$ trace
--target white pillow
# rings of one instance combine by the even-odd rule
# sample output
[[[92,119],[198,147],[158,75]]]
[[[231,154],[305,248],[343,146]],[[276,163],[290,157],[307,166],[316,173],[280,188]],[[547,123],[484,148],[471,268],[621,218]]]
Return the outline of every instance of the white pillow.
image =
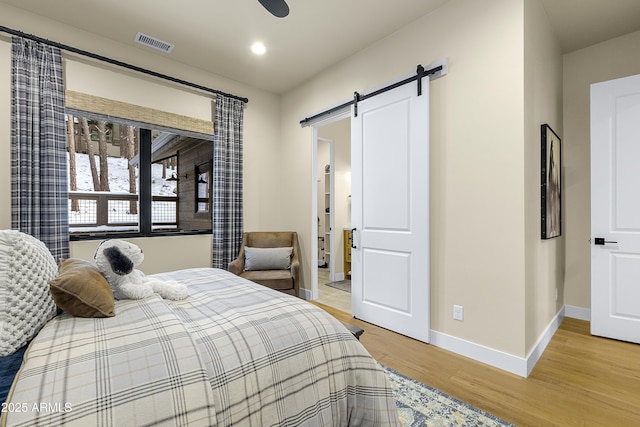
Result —
[[[44,243],[33,237],[15,230],[0,230],[0,357],[10,355],[23,346],[38,333],[44,324],[56,315],[57,308],[49,292],[49,281],[56,277],[58,268],[56,262]]]
[[[245,271],[262,270],[282,270],[290,268],[293,247],[260,248],[250,247],[245,247]]]

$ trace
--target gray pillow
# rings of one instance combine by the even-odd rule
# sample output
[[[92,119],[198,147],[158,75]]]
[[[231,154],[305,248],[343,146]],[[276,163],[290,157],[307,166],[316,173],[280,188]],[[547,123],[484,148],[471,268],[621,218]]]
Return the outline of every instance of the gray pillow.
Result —
[[[245,271],[266,270],[281,270],[290,268],[293,247],[260,248],[250,247],[245,247]]]

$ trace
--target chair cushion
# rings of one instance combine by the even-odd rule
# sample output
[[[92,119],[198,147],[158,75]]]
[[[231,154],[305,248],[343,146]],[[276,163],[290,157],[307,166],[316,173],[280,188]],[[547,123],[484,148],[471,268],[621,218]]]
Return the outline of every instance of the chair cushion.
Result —
[[[286,290],[294,288],[294,282],[290,270],[266,270],[262,271],[245,271],[239,276],[276,290]]]
[[[284,270],[290,268],[291,258],[293,247],[255,248],[257,247],[245,247],[245,271],[268,270]]]

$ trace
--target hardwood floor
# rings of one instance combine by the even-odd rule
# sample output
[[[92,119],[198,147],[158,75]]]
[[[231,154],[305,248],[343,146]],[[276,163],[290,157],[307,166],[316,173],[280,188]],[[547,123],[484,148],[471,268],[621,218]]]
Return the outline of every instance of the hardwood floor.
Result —
[[[360,340],[373,357],[381,363],[405,375],[437,389],[449,395],[519,426],[640,426],[640,345],[590,336],[589,322],[568,318],[564,320],[530,376],[526,379],[355,319],[348,314],[327,306],[317,304],[342,321],[357,325],[366,330]]]

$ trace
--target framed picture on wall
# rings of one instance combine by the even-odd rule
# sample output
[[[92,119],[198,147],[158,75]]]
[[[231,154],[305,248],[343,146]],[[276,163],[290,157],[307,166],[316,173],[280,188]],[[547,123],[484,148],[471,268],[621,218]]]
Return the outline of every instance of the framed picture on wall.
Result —
[[[548,124],[543,124],[541,127],[541,235],[542,239],[549,239],[560,236],[562,232],[562,149],[561,140]]]

